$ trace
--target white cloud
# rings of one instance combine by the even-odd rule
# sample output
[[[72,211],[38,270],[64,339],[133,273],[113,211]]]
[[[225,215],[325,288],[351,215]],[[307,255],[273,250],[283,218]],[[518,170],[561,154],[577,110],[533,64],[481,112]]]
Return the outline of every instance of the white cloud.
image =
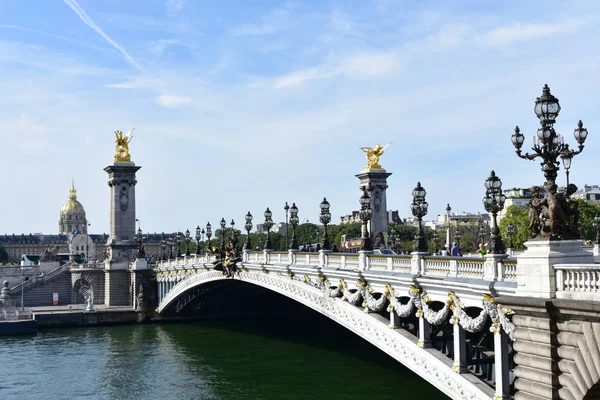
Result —
[[[427,37],[425,41],[429,48],[434,51],[442,51],[454,48],[460,45],[465,39],[470,29],[467,25],[451,23],[451,24],[444,25],[440,31]]]
[[[181,43],[177,40],[161,39],[160,40],[153,42],[151,46],[150,51],[154,56],[159,57],[161,56],[163,52],[169,45],[179,44]]]
[[[276,9],[265,15],[260,18],[261,22],[258,24],[249,24],[238,27],[231,33],[235,36],[256,36],[271,35],[285,30],[289,26],[290,16],[290,11],[285,9]]]
[[[386,76],[397,69],[400,65],[401,60],[398,54],[393,52],[363,52],[355,54],[345,60],[339,67],[339,71],[349,78],[358,79],[366,79]]]
[[[128,54],[126,50],[112,39],[97,25],[95,23],[79,5],[76,0],[63,0],[63,2],[73,10],[80,18],[83,22],[95,31],[117,50],[122,53],[126,61],[132,66],[142,72],[145,72],[143,68]]]
[[[331,71],[327,73],[322,70],[322,68],[317,68],[315,67],[290,73],[283,76],[279,77],[275,80],[274,87],[276,89],[280,89],[300,85],[308,81],[330,77],[334,75]]]
[[[534,23],[516,23],[508,26],[495,29],[479,37],[476,42],[480,45],[485,46],[502,46],[511,44],[514,42],[538,39],[564,33],[574,32],[587,23],[586,19],[572,19],[559,23],[536,24]]]
[[[164,94],[157,97],[154,101],[160,106],[166,108],[178,108],[182,106],[187,105],[192,100],[188,97],[184,96],[172,95],[168,95]]]
[[[183,10],[185,4],[185,0],[166,0],[166,7],[167,15],[170,16],[174,16]]]
[[[94,143],[95,141],[94,137],[92,136],[86,136],[84,139],[85,144],[90,145]]]
[[[44,154],[48,150],[49,144],[47,140],[43,139],[29,139],[24,141],[21,145],[21,149],[23,153],[28,154],[33,154],[37,155]]]
[[[158,79],[144,78],[137,78],[129,81],[112,84],[111,83],[104,86],[110,88],[127,89],[154,89],[160,87],[164,85],[163,81]]]
[[[320,79],[329,79],[340,75],[350,79],[368,79],[385,77],[400,68],[401,60],[398,54],[394,51],[388,52],[358,52],[342,59],[327,63],[317,67],[313,67],[293,72],[276,78],[273,87],[279,89],[301,85],[309,81]]]

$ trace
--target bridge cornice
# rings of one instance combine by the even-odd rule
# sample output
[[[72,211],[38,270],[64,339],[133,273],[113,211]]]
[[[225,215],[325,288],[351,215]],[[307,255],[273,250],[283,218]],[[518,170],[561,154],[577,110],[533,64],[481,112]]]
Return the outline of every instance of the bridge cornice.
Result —
[[[446,302],[448,295],[448,291],[452,291],[460,297],[465,307],[473,307],[482,308],[481,294],[487,293],[497,296],[514,296],[516,285],[510,282],[500,282],[469,279],[425,276],[389,271],[370,270],[364,271],[357,269],[312,266],[299,264],[269,264],[249,262],[241,263],[244,269],[255,271],[270,271],[276,273],[286,273],[290,271],[295,275],[300,276],[307,275],[314,279],[321,273],[333,286],[337,286],[339,280],[343,279],[350,284],[360,279],[364,280],[372,287],[375,292],[383,293],[387,284],[392,285],[399,295],[404,293],[408,296],[409,286],[414,285],[426,292],[432,301]],[[171,264],[156,269],[160,279],[175,282],[188,279],[188,277],[206,269],[212,269],[212,265],[201,262],[194,262],[190,259],[187,263],[179,263],[176,268]]]
[[[401,329],[389,329],[386,319],[377,314],[369,314],[354,306],[338,298],[331,297],[315,287],[303,282],[303,272],[314,278],[320,272],[310,268],[300,268],[290,274],[288,268],[255,269],[253,265],[246,264],[243,271],[236,275],[235,279],[266,288],[290,298],[328,317],[374,345],[407,367],[447,395],[454,399],[491,399],[495,391],[470,374],[457,374],[452,371],[452,360],[438,357],[433,350],[421,349],[411,335]],[[179,283],[168,293],[157,310],[160,313],[170,306],[177,298],[192,288],[215,281],[228,279],[219,271],[206,271],[198,269],[195,273]],[[323,275],[329,271],[322,271]]]

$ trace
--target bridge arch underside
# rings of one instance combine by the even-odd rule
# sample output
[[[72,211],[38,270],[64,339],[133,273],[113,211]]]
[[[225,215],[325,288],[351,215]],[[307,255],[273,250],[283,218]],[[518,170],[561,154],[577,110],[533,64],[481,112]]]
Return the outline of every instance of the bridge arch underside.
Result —
[[[256,306],[254,310],[258,313],[265,312],[271,315],[289,312],[290,302],[299,303],[329,318],[375,346],[408,368],[448,396],[457,399],[491,399],[494,395],[494,389],[472,374],[458,374],[452,371],[453,360],[434,349],[422,349],[417,344],[418,319],[413,316],[402,321],[401,325],[405,328],[389,329],[389,313],[384,310],[380,313],[365,313],[362,308],[336,298],[329,297],[317,288],[284,276],[256,272],[243,272],[234,279],[226,278],[220,271],[210,271],[197,274],[181,282],[171,289],[159,306],[158,311],[161,316],[248,316],[248,307],[240,307],[240,304]],[[452,337],[449,344],[444,346],[448,351],[452,352]],[[440,331],[440,337],[447,337],[448,330]],[[275,296],[270,292],[276,293],[281,296]]]

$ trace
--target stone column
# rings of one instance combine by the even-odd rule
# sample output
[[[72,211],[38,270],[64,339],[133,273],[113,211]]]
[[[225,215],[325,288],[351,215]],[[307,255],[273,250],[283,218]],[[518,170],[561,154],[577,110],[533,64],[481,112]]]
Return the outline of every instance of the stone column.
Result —
[[[486,254],[485,258],[484,267],[484,274],[483,279],[487,281],[501,281],[503,277],[500,273],[499,265],[501,265],[501,261],[509,256],[506,254]]]
[[[365,187],[371,199],[372,218],[368,227],[369,233],[373,241],[374,249],[379,248],[378,242],[380,237],[383,240],[382,247],[387,247],[388,215],[387,208],[386,189],[388,188],[387,179],[392,173],[388,173],[383,169],[364,169],[356,176],[360,181],[360,190]]]
[[[454,363],[452,369],[455,372],[460,373],[464,373],[468,372],[467,355],[466,332],[460,325],[457,318],[454,316],[450,319],[453,326],[453,339],[454,359]]]
[[[501,326],[497,324],[493,324],[491,329],[494,336],[495,379],[495,384],[496,390],[494,400],[507,400],[511,399],[510,391],[509,370],[509,361],[508,336],[503,330]]]
[[[131,274],[128,270],[137,250],[137,245],[135,238],[136,205],[135,198],[136,173],[140,168],[132,162],[117,162],[103,169],[109,174],[110,200],[110,222],[109,231],[110,235],[107,244],[108,257],[105,261],[105,304],[109,306],[134,306],[133,298],[135,290],[131,291]]]
[[[417,345],[422,348],[431,348],[432,346],[430,338],[431,334],[431,326],[429,322],[424,318],[423,312],[420,308],[418,311],[419,323],[419,339]]]

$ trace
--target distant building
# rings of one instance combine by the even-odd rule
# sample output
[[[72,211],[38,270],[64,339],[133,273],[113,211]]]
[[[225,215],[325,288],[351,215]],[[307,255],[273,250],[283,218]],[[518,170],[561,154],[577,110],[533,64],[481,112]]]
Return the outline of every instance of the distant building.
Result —
[[[24,261],[23,256],[28,260],[36,260],[45,250],[50,250],[56,254],[66,254],[73,253],[84,259],[102,261],[105,257],[105,248],[108,238],[108,234],[88,234],[88,224],[84,207],[77,199],[76,189],[72,183],[69,194],[69,199],[61,208],[58,224],[58,234],[10,234],[0,235],[0,246],[4,247],[7,252],[10,261],[15,262]],[[144,234],[144,246],[148,258],[161,256],[164,250],[168,256],[169,250],[167,241],[175,235],[162,233]]]
[[[582,199],[586,201],[591,203],[600,204],[600,187],[597,185],[584,185],[583,187],[574,193],[571,197],[573,198]]]
[[[358,222],[362,222],[360,218],[360,211],[352,211],[351,214],[340,217],[340,224],[344,224]],[[393,222],[393,223],[402,224],[403,222],[399,215],[398,210],[390,210],[387,212],[388,218],[388,223]]]

